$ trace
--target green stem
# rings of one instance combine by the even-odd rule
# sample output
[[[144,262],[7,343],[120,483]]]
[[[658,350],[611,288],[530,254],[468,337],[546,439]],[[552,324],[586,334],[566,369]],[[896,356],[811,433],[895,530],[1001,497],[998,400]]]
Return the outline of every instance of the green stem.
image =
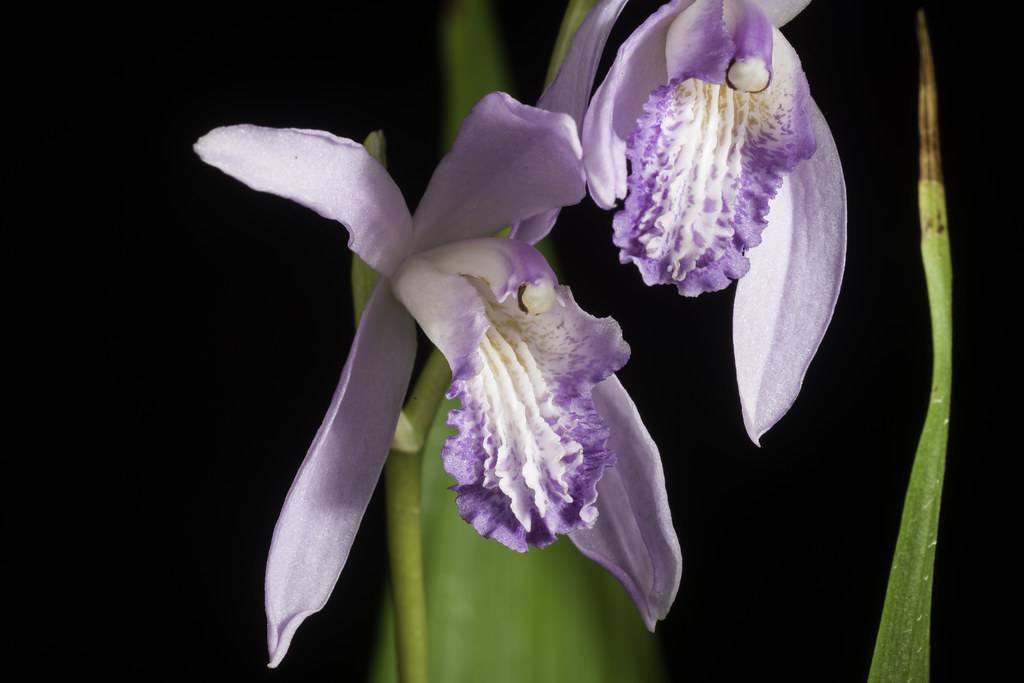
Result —
[[[385,467],[388,546],[395,615],[395,630],[399,680],[403,683],[426,683],[428,675],[427,631],[422,548],[421,495],[422,452],[426,435],[444,392],[450,381],[450,373],[445,358],[435,348],[421,373],[401,415],[394,443]]]
[[[923,11],[918,12],[918,33],[921,55],[919,204],[921,227],[921,252],[929,296],[933,349],[933,369],[930,402],[914,461],[869,676],[869,683],[926,682],[929,676],[931,601],[936,546],[949,426],[952,372],[952,271],[939,147],[937,109],[934,69]]]

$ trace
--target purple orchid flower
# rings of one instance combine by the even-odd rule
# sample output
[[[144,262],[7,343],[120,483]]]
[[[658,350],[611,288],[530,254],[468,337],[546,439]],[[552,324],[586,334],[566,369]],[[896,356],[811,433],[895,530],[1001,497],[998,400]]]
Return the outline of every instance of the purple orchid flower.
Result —
[[[789,410],[831,319],[838,296],[845,263],[846,231],[845,186],[838,154],[827,123],[810,96],[808,85],[795,51],[777,29],[798,14],[811,0],[672,0],[656,11],[622,44],[608,74],[583,113],[603,46],[626,0],[602,0],[581,26],[559,75],[538,105],[571,114],[581,127],[589,194],[600,207],[610,209],[625,198],[613,221],[613,243],[620,248],[620,261],[636,263],[646,284],[673,284],[684,297],[719,290],[738,278],[733,320],[734,349],[744,425],[754,443]],[[516,234],[535,238],[546,233],[555,222],[552,214],[522,222]]]
[[[649,629],[668,612],[680,581],[681,557],[668,506],[659,454],[629,397],[613,373],[625,363],[629,352],[617,323],[582,312],[540,254],[525,241],[490,238],[500,227],[580,201],[585,194],[580,142],[571,117],[523,105],[501,92],[485,96],[466,118],[450,153],[440,162],[414,215],[385,169],[356,142],[319,131],[239,125],[215,129],[195,143],[200,158],[253,188],[286,197],[342,223],[350,233],[349,247],[382,275],[366,306],[329,410],[291,486],[275,529],[267,565],[266,598],[270,667],[280,663],[300,622],[324,606],[342,570],[392,442],[414,362],[416,339],[414,319],[448,360],[454,377],[448,394],[462,403],[448,418],[460,432],[448,440],[441,455],[446,469],[456,480],[458,512],[482,534],[519,551],[553,542],[558,534],[568,534],[583,553],[602,564],[625,585]]]

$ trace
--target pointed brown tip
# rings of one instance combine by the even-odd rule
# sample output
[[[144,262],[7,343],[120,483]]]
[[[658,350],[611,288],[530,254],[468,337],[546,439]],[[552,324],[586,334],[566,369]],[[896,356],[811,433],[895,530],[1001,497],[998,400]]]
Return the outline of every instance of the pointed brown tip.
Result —
[[[920,71],[919,80],[919,125],[920,147],[920,179],[942,182],[942,177],[937,108],[937,92],[935,78],[935,71],[925,13],[923,9],[917,11],[917,33],[919,48]]]

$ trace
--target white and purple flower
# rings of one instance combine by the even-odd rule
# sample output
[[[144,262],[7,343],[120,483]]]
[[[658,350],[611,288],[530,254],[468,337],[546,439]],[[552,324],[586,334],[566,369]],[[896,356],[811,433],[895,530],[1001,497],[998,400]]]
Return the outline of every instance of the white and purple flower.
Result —
[[[345,367],[325,418],[292,484],[276,527],[267,564],[266,605],[271,666],[280,663],[300,622],[324,606],[341,572],[392,442],[416,355],[415,320],[447,359],[454,375],[449,395],[460,399],[462,407],[449,417],[460,432],[447,441],[442,455],[446,469],[456,480],[458,512],[480,533],[518,551],[551,543],[566,533],[583,553],[602,564],[625,585],[649,628],[665,616],[674,599],[681,573],[680,548],[672,527],[659,454],[630,399],[614,375],[630,355],[617,323],[585,314],[529,241],[488,238],[501,228],[582,200],[585,193],[581,146],[572,117],[523,105],[497,92],[480,101],[466,119],[450,153],[440,162],[414,215],[389,175],[358,143],[319,131],[238,125],[213,130],[194,146],[202,159],[253,188],[292,199],[347,227],[351,249],[382,275],[362,315]]]
[[[810,0],[672,0],[653,13],[623,42],[607,75],[583,113],[606,37],[627,0],[602,0],[581,27],[561,71],[538,105],[571,114],[580,125],[589,193],[598,205],[609,210],[625,200],[613,220],[613,239],[623,263],[635,263],[646,284],[672,284],[685,297],[720,290],[739,279],[734,306],[734,347],[744,426],[754,443],[789,410],[831,319],[844,271],[846,238],[845,186],[838,154],[827,124],[812,98],[796,52],[778,29],[802,10]],[[545,233],[555,221],[526,220],[517,230],[532,237]]]

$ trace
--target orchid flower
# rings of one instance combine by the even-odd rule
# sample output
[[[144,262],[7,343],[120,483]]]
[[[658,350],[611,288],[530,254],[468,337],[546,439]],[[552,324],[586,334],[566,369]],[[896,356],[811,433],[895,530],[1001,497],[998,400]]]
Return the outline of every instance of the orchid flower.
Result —
[[[195,143],[200,158],[249,186],[299,202],[349,229],[349,247],[382,276],[366,306],[328,412],[291,486],[275,529],[267,564],[266,606],[271,667],[280,663],[300,622],[324,606],[346,562],[359,525],[388,455],[413,367],[416,343],[414,319],[447,359],[453,373],[449,395],[462,401],[448,421],[460,431],[443,446],[444,467],[456,480],[458,512],[481,534],[520,552],[567,534],[584,554],[602,564],[625,585],[649,628],[665,616],[678,588],[681,566],[679,545],[671,523],[659,454],[632,402],[614,375],[630,354],[616,322],[592,317],[579,308],[538,251],[525,241],[488,238],[504,226],[581,200],[586,195],[577,128],[569,116],[523,105],[501,92],[485,96],[466,118],[450,153],[440,162],[413,216],[386,170],[358,143],[320,131],[239,125],[215,129]]]
[[[844,271],[846,238],[845,187],[839,157],[827,123],[812,99],[796,52],[778,29],[801,11],[810,0],[672,0],[657,10],[622,44],[605,79],[594,94],[584,116],[581,104],[590,93],[601,51],[625,0],[603,0],[594,8],[578,32],[560,74],[541,99],[540,106],[570,113],[581,124],[585,167],[590,194],[598,205],[609,210],[625,199],[613,220],[613,239],[623,263],[635,263],[646,285],[673,284],[684,297],[720,290],[739,279],[734,303],[733,332],[738,385],[745,428],[754,443],[789,410],[831,319]],[[535,237],[549,230],[554,221],[537,218],[517,226],[518,233]]]

